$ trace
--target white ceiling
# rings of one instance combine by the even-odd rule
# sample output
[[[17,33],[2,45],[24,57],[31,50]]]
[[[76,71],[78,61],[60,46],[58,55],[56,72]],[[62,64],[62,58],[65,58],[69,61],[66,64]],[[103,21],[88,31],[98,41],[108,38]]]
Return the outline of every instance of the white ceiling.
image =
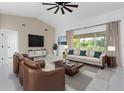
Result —
[[[34,17],[40,19],[48,24],[49,24],[57,29],[62,29],[67,26],[70,25],[72,24],[70,23],[75,23],[75,24],[88,18],[92,17],[106,13],[122,8],[124,8],[124,3],[120,2],[122,3],[104,3],[98,2],[100,3],[94,2],[89,2],[91,3],[85,2],[77,2],[79,3],[73,2],[73,4],[77,4],[80,6],[77,8],[70,8],[74,11],[71,13],[70,13],[66,11],[65,15],[62,15],[60,12],[56,14],[54,14],[55,9],[48,11],[45,9],[52,6],[44,6],[43,7],[42,2],[36,2],[38,3],[30,2],[25,3],[27,2],[15,3],[2,3],[1,1],[0,6],[0,13],[8,14],[12,15],[16,15],[30,17]]]

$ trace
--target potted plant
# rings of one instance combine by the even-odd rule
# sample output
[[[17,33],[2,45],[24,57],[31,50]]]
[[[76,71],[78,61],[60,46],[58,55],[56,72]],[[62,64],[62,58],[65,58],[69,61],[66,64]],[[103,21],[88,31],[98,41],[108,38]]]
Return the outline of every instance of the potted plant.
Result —
[[[58,45],[55,43],[53,46],[53,55],[57,56],[58,54]]]

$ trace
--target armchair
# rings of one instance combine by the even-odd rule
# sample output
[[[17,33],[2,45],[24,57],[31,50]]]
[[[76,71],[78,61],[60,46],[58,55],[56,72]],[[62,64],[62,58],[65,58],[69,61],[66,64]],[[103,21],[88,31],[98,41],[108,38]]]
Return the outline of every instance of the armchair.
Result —
[[[13,56],[13,71],[17,76],[19,72],[19,65],[21,61],[22,61],[24,57],[20,54],[15,52]]]
[[[45,61],[44,60],[39,60],[39,61],[33,61],[29,59],[26,57],[26,58],[25,57],[23,61],[20,63],[20,67],[19,67],[19,75],[18,76],[19,76],[19,80],[21,85],[23,85],[23,75],[24,75],[23,70],[24,68],[23,67],[24,62],[29,66],[36,69],[41,69],[45,67]],[[25,60],[25,61],[24,61]]]
[[[56,68],[55,70],[49,71],[42,71],[42,69],[38,69],[37,67],[37,69],[33,67],[29,66],[30,65],[25,62],[28,60],[24,59],[24,63],[22,64],[23,70],[23,86],[24,90],[29,91],[61,91],[65,90],[65,73],[64,68]]]

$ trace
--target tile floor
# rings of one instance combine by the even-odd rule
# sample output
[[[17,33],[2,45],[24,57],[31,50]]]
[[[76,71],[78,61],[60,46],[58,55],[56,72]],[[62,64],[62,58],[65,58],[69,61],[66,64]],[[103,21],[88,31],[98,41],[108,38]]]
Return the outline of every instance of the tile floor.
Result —
[[[94,71],[95,72],[91,72],[87,70],[84,70],[80,73],[82,73],[93,78],[92,80],[86,89],[86,91],[108,91],[106,90],[111,91],[120,90],[120,91],[124,90],[124,69],[120,67],[115,68],[117,69],[111,68],[105,68],[104,70],[98,69],[97,73],[94,69]],[[0,91],[21,91],[23,90],[20,84],[19,83],[18,79],[14,74],[12,70],[12,60],[11,60],[7,63],[0,63],[0,74],[1,72],[0,79]],[[57,59],[59,58],[57,57],[50,56],[47,60],[48,63],[50,59],[51,61],[52,59],[52,62]],[[71,86],[66,85],[67,92],[68,91],[74,91],[76,90],[70,87]],[[92,68],[93,70],[94,68],[94,67]]]
[[[116,69],[110,68],[106,68],[103,70],[99,70],[96,75],[87,88],[86,91],[116,91],[114,90],[118,91],[117,90],[119,91],[124,90],[124,82],[123,84],[124,80],[124,69],[120,68],[122,67],[117,67]]]

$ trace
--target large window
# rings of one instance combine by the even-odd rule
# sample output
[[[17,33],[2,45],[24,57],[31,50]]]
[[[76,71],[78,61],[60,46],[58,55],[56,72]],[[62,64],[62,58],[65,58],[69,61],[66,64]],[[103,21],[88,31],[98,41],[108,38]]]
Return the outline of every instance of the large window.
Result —
[[[80,46],[80,39],[74,38],[73,41],[74,48],[79,48]]]
[[[106,50],[106,40],[105,35],[106,37],[106,32],[99,32],[90,34],[85,34],[75,35],[74,38],[73,42],[74,41],[73,43],[74,45],[74,48],[78,48],[87,50],[91,50],[104,51]]]
[[[80,47],[81,49],[92,50],[94,47],[94,38],[80,38]]]

